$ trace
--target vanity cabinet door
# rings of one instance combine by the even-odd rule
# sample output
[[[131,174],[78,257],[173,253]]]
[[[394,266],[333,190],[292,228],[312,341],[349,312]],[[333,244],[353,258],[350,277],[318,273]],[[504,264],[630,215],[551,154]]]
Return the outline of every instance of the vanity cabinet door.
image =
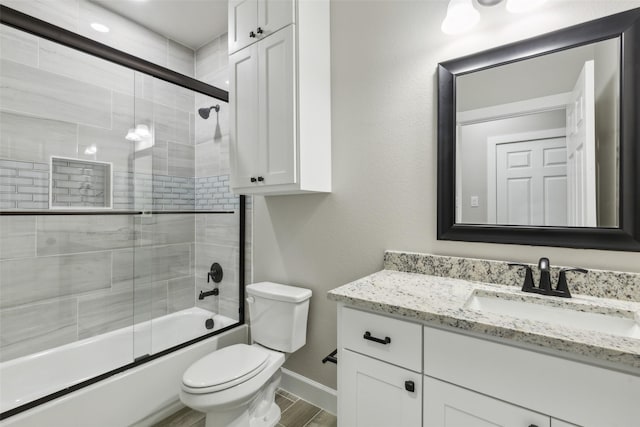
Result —
[[[340,401],[338,418],[340,427],[417,427],[421,425],[422,396],[422,375],[417,373],[358,354],[348,350],[343,350],[340,360],[340,375],[344,375],[339,394]]]
[[[550,417],[459,387],[425,376],[424,381],[424,422],[423,427],[494,427],[498,426],[511,427],[551,427]]]

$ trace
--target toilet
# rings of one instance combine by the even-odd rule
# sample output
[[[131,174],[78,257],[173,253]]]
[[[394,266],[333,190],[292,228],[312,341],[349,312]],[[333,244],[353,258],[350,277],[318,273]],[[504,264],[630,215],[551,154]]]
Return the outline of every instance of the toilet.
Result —
[[[193,363],[183,374],[179,399],[188,407],[206,413],[206,427],[273,427],[280,421],[281,412],[275,401],[275,394],[280,382],[282,365],[288,355],[306,344],[306,328],[311,290],[269,282],[261,282],[246,286],[251,327],[252,345],[238,344],[220,349]]]

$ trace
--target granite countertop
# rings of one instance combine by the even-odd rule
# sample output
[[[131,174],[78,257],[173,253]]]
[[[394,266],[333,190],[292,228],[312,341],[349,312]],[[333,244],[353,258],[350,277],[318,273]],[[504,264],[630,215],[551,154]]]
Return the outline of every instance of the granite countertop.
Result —
[[[423,322],[436,326],[441,325],[555,350],[614,364],[640,374],[640,325],[635,323],[635,338],[613,335],[604,328],[600,331],[582,329],[541,321],[530,320],[475,310],[466,305],[472,294],[483,295],[555,306],[569,306],[579,311],[610,314],[640,322],[640,302],[615,300],[583,295],[575,295],[570,299],[523,293],[516,287],[490,284],[453,278],[387,270],[383,270],[332,290],[328,294],[328,299],[355,307]]]

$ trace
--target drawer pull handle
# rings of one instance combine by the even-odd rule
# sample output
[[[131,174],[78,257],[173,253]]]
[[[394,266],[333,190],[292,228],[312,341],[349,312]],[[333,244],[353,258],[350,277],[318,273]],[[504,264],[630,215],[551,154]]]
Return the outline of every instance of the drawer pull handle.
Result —
[[[415,392],[415,383],[412,381],[405,381],[405,387],[406,391],[413,392]]]
[[[383,339],[373,337],[369,331],[366,331],[363,337],[364,339],[376,342],[382,344],[390,344],[391,342],[391,338],[387,336]]]

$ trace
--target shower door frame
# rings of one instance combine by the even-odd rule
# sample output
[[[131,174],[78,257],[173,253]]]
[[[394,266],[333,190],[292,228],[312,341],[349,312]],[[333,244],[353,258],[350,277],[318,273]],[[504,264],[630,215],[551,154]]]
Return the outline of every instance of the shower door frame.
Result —
[[[229,92],[203,82],[90,39],[81,35],[0,4],[0,23],[65,46],[179,86],[214,98],[229,103]],[[0,414],[0,421],[7,418],[83,388],[191,345],[245,324],[245,279],[246,195],[239,195],[239,269],[238,273],[239,289],[239,313],[238,322],[210,333],[154,354],[144,356],[136,359],[131,363],[24,404]],[[0,216],[86,215],[128,215],[157,214],[233,214],[233,211],[190,210],[172,211],[145,211],[141,210],[123,211],[93,211],[68,209],[70,210],[56,210],[0,211]]]

